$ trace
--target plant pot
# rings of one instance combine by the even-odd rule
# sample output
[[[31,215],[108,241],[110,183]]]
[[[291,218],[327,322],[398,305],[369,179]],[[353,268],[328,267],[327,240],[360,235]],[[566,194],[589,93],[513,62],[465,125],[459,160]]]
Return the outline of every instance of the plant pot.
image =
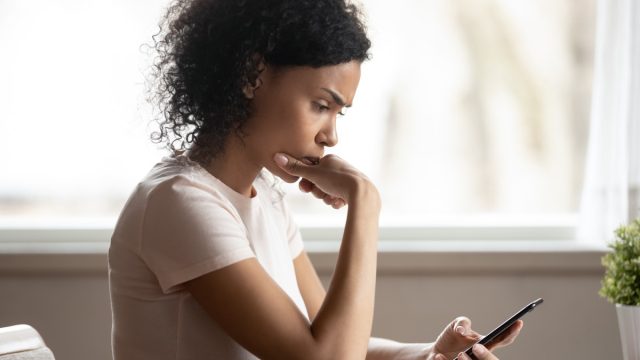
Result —
[[[640,360],[640,306],[629,306],[618,304],[616,304],[617,315],[620,332],[624,360]]]

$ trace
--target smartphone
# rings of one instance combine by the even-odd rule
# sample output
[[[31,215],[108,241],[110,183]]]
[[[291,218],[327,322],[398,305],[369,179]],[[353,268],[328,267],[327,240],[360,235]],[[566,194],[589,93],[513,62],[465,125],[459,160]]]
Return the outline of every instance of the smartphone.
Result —
[[[484,345],[490,342],[507,329],[516,321],[522,317],[527,313],[533,310],[541,304],[542,304],[543,300],[542,298],[538,298],[532,302],[527,305],[504,322],[476,343]],[[472,359],[476,359],[472,352],[472,345],[464,352]],[[458,360],[457,356],[454,360]]]

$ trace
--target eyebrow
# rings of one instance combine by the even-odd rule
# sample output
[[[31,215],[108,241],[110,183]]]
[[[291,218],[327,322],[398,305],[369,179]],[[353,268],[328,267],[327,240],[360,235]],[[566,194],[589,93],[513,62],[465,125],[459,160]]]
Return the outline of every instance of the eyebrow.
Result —
[[[345,101],[338,93],[330,89],[324,88],[320,88],[325,91],[331,95],[333,99],[338,105],[346,107],[351,107],[351,104],[347,105]]]

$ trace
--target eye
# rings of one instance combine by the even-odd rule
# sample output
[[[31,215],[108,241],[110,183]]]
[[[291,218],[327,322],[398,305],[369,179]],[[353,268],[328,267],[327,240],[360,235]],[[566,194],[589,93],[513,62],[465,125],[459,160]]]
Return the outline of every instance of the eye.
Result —
[[[342,117],[346,115],[347,113],[347,108],[345,107],[343,107],[339,113],[338,111],[338,115]]]
[[[330,110],[330,107],[321,103],[317,102],[313,102],[314,108],[319,112],[324,112]]]

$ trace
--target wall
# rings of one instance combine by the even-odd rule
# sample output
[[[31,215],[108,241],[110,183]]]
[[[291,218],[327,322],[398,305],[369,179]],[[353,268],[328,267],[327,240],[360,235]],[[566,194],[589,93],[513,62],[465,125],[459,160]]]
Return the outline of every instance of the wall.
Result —
[[[614,306],[597,296],[602,274],[600,263],[601,250],[578,249],[516,250],[458,249],[454,251],[430,248],[381,251],[379,258],[374,335],[409,342],[422,342],[435,338],[442,328],[458,315],[470,316],[477,331],[486,332],[534,298],[543,297],[545,301],[543,305],[525,318],[525,328],[516,343],[496,353],[503,359],[621,359],[621,354]],[[19,323],[29,323],[38,329],[59,360],[110,359],[110,314],[104,250],[90,252],[68,253],[30,253],[0,250],[0,327]],[[312,259],[326,286],[330,279],[336,255],[335,249],[308,246]]]

